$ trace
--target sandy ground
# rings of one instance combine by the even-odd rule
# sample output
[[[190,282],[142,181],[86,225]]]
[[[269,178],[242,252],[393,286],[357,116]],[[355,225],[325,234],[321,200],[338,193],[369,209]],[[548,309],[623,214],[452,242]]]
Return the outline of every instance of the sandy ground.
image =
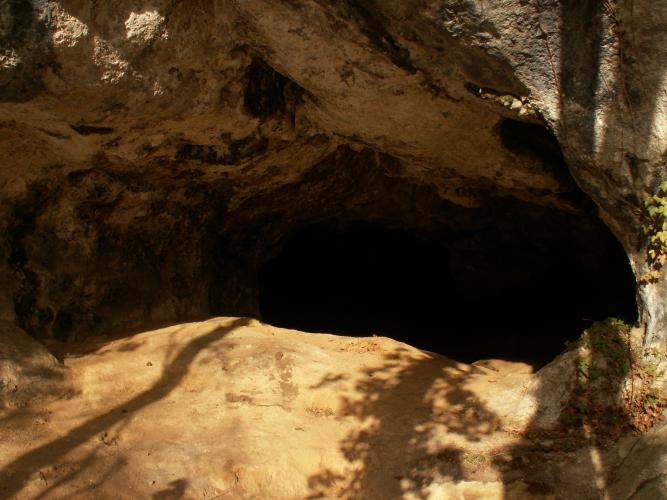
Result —
[[[42,405],[17,409],[2,416],[0,430],[0,498],[146,498],[165,499],[188,498],[599,498],[619,451],[587,447],[565,450],[546,439],[536,444],[521,435],[531,422],[514,411],[533,376],[527,366],[494,360],[467,365],[382,337],[353,338],[278,329],[244,318],[222,318],[170,327],[103,344],[88,343],[63,356],[72,376],[65,397]]]

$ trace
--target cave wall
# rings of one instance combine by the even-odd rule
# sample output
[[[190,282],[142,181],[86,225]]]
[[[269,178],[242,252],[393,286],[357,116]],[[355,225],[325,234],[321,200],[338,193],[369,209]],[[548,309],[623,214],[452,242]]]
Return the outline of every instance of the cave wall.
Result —
[[[492,3],[472,0],[367,2],[314,0],[193,2],[125,0],[111,4],[80,0],[10,0],[0,5],[0,185],[0,316],[38,336],[71,339],[102,331],[223,314],[257,314],[256,269],[295,227],[332,217],[359,218],[418,228],[445,222],[474,226],[475,212],[505,198],[585,218],[597,216],[579,187],[596,203],[597,211],[625,248],[637,276],[646,271],[645,244],[640,228],[642,200],[665,178],[666,123],[663,67],[667,67],[667,7],[640,0],[633,3],[505,0]],[[648,343],[665,347],[665,279],[638,289]]]

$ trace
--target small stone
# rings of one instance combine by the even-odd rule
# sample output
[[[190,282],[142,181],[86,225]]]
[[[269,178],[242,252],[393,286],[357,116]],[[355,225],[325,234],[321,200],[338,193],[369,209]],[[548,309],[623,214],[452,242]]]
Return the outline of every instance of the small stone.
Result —
[[[516,99],[514,99],[511,104],[510,107],[510,109],[516,111],[522,109],[522,104],[520,100]]]
[[[146,364],[146,366],[153,366],[152,362],[150,361],[149,360]]]

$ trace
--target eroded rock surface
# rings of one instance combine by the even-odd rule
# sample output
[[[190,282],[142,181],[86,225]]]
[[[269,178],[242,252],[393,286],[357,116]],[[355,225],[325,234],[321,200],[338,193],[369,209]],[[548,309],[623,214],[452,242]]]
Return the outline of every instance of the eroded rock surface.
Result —
[[[664,179],[666,142],[663,82],[667,56],[664,39],[667,6],[646,0],[631,3],[550,1],[355,2],[254,0],[239,2],[122,1],[111,4],[62,0],[11,0],[0,8],[0,151],[4,161],[0,176],[1,249],[4,256],[0,271],[0,315],[38,337],[72,339],[98,332],[228,313],[258,315],[256,271],[297,227],[329,219],[367,220],[419,230],[478,231],[501,212],[514,221],[527,214],[567,219],[554,232],[597,235],[598,213],[579,187],[594,201],[600,215],[624,247],[638,277],[648,268],[640,222],[643,199]],[[665,332],[665,278],[639,289],[643,323],[648,327],[647,343],[663,349]],[[602,247],[596,236],[584,236],[583,246]]]
[[[619,451],[622,461],[617,468],[616,476],[610,490],[610,498],[631,498],[640,499],[663,498],[667,495],[667,478],[665,474],[667,467],[667,450],[665,444],[667,440],[667,425],[663,423],[641,438],[626,438],[619,447]]]
[[[37,405],[41,402],[64,397],[68,392],[68,372],[48,350],[41,344],[11,323],[1,321],[0,329],[0,411],[5,412],[28,405]]]
[[[185,324],[139,334],[109,343],[89,342],[68,347],[63,360],[77,388],[68,398],[5,413],[0,430],[0,494],[5,498],[213,498],[227,495],[234,498],[564,498],[582,499],[601,498],[607,490],[615,499],[628,498],[635,492],[659,492],[665,453],[664,431],[641,438],[625,438],[618,447],[601,441],[577,428],[561,429],[555,434],[524,434],[536,414],[516,410],[528,387],[540,382],[526,365],[490,360],[469,366],[383,337],[357,338],[309,334],[270,327],[246,318],[219,318],[200,323]]]

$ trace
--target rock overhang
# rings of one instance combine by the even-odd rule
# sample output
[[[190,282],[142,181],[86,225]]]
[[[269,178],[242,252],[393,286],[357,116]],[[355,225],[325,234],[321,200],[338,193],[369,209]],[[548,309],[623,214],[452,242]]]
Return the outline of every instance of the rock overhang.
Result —
[[[24,327],[50,335],[73,322],[93,329],[113,314],[129,315],[128,323],[205,316],[212,309],[240,313],[256,313],[250,280],[257,266],[290,230],[334,216],[425,227],[444,206],[465,207],[474,215],[508,199],[593,221],[596,204],[637,268],[641,266],[634,209],[612,207],[635,202],[642,194],[628,197],[622,168],[601,183],[591,167],[581,168],[583,151],[568,117],[559,117],[557,74],[561,40],[556,29],[560,11],[547,2],[538,13],[533,6],[507,2],[481,11],[475,3],[438,6],[429,2],[375,4],[314,2],[253,2],[201,5],[202,11],[170,2],[137,5],[97,6],[67,2],[43,2],[32,5],[30,29],[41,34],[35,41],[50,63],[22,67],[25,81],[41,81],[40,91],[3,91],[3,149],[14,164],[4,172],[4,211],[8,218],[5,249],[11,267],[2,271],[9,285],[3,299],[3,316],[13,320],[27,314]],[[228,292],[219,278],[194,284],[211,257],[226,263],[218,275],[233,284]],[[101,263],[124,270],[101,285],[92,276]],[[142,304],[130,312],[123,303],[123,279]],[[25,45],[15,31],[5,30],[4,41],[9,49]],[[21,21],[12,9],[4,13],[10,24]],[[610,14],[601,12],[601,26],[612,27]],[[582,109],[599,105],[577,98]],[[115,252],[128,252],[132,258],[108,257]],[[602,39],[602,58],[612,33]]]

